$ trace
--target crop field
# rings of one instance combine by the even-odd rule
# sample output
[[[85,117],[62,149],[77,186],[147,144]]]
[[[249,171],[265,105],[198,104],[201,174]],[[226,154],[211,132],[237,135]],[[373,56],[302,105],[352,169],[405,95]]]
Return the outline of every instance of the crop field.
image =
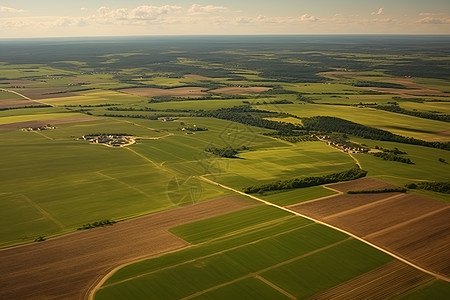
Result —
[[[86,297],[88,289],[98,280],[99,275],[105,275],[119,263],[126,263],[146,256],[158,254],[189,246],[186,242],[168,232],[167,229],[174,226],[247,208],[253,206],[255,202],[233,197],[224,197],[175,209],[118,223],[113,226],[75,233],[35,245],[29,245],[3,250],[0,256],[1,270],[0,295],[1,299],[11,299],[18,295],[22,298],[32,299],[37,298],[46,298],[82,299]],[[42,272],[42,268],[46,268],[46,272]]]
[[[282,179],[291,178],[295,176],[299,177],[314,176],[340,171],[346,170],[354,167],[355,163],[348,155],[330,147],[322,142],[304,142],[306,143],[295,144],[288,147],[278,147],[274,149],[269,149],[245,152],[239,155],[240,159],[229,161],[220,160],[218,164],[227,165],[226,169],[219,172],[221,173],[215,175],[220,183],[237,188],[242,188],[250,185]]]
[[[368,174],[389,182],[403,186],[405,184],[411,182],[419,182],[424,180],[441,181],[446,181],[450,175],[450,169],[447,164],[443,163],[438,160],[440,157],[450,162],[450,155],[448,151],[418,146],[409,145],[390,142],[375,141],[364,139],[359,139],[355,138],[354,140],[364,143],[372,147],[378,146],[389,149],[393,149],[397,147],[408,154],[407,155],[415,164],[409,165],[391,161],[385,161],[369,154],[358,154],[354,155],[358,160],[364,169],[370,170]]]
[[[314,186],[308,188],[296,189],[289,191],[283,191],[279,192],[269,193],[260,197],[261,198],[275,204],[283,206],[287,206],[292,205],[311,200],[324,197],[328,197],[337,193],[337,192],[331,190],[320,186]]]
[[[77,95],[78,94],[73,94],[69,96],[64,96],[57,98],[50,97],[39,100],[44,103],[57,106],[72,105],[90,105],[113,104],[128,104],[144,101],[145,99],[141,97],[126,94],[113,91],[104,91],[101,90],[97,91],[93,91],[81,92]]]
[[[237,288],[238,292],[246,282],[250,281],[252,285],[264,286],[263,290],[268,290],[269,295],[283,296],[278,289],[300,298],[313,295],[322,289],[331,287],[388,262],[390,258],[359,242],[349,239],[344,235],[281,211],[275,213],[274,208],[266,207],[256,207],[228,215],[181,226],[171,230],[184,238],[202,243],[194,247],[127,266],[108,278],[103,286],[97,291],[95,299],[107,299],[113,295],[117,299],[125,299],[131,297],[137,299],[215,298],[223,298]],[[214,234],[209,231],[195,237],[191,234],[197,227],[209,224],[218,224]],[[246,214],[256,221],[255,210],[259,210],[259,226],[249,225]],[[277,273],[293,275],[288,282],[277,281]],[[256,296],[258,292],[245,289],[249,296]],[[237,231],[236,220],[242,220],[241,230]],[[351,256],[343,255],[348,250],[353,251]],[[311,287],[311,278],[319,284]],[[271,219],[266,219],[266,214],[272,215]],[[328,273],[338,276],[322,276]],[[332,259],[334,255],[339,256],[338,260]],[[176,285],[177,289],[169,288]]]
[[[447,245],[450,228],[447,221],[450,212],[448,204],[414,194],[382,193],[383,194],[351,195],[341,195],[321,200],[301,203],[291,208],[294,210],[351,232],[386,249],[389,249],[403,257],[418,264],[426,269],[431,270],[447,278],[450,276],[448,262],[445,258],[450,255]],[[341,184],[342,191],[346,191],[349,185]],[[334,188],[339,189],[339,185],[333,185]]]

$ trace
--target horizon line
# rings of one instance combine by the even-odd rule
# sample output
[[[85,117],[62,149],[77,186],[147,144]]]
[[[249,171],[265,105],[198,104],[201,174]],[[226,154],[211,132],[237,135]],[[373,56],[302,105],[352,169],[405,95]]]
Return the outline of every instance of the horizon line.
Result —
[[[292,33],[264,33],[260,34],[256,33],[246,33],[244,34],[161,34],[139,35],[97,35],[99,36],[91,35],[69,36],[52,36],[30,37],[0,37],[0,40],[21,40],[56,39],[99,38],[122,38],[145,37],[232,37],[249,36],[260,37],[269,36],[274,37],[278,36],[282,37],[283,36],[287,37],[292,36],[425,36],[436,37],[440,36],[445,37],[450,37],[450,33],[376,33],[298,33],[300,34]]]

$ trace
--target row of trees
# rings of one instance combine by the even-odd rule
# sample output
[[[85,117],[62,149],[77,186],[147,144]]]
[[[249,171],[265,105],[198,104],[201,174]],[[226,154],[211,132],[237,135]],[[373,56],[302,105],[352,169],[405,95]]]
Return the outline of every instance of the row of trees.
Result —
[[[321,176],[290,179],[291,180],[281,180],[266,184],[251,186],[244,189],[244,193],[261,193],[271,191],[284,190],[308,187],[337,182],[354,180],[360,178],[367,176],[367,171],[355,167],[351,169],[341,172]]]
[[[418,117],[428,119],[450,122],[450,115],[444,114],[440,114],[429,112],[424,112],[412,110],[407,110],[397,105],[379,105],[375,107],[376,109],[387,111],[402,114]]]
[[[254,109],[248,105],[244,105],[230,108],[222,108],[217,110],[209,111],[200,111],[195,115],[202,117],[212,117],[231,121],[247,125],[270,129],[275,130],[284,135],[288,133],[304,129],[300,126],[289,123],[264,119],[266,117],[270,117],[279,116],[279,114],[271,112],[260,110]]]
[[[450,182],[422,182],[418,183],[414,183],[408,184],[405,187],[409,189],[420,189],[433,191],[448,194],[450,194]]]

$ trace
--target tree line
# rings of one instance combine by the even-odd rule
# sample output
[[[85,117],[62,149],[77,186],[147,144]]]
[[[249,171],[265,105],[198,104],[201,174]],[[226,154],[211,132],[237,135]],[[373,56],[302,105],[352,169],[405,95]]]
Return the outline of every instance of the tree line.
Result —
[[[280,180],[270,183],[258,185],[251,186],[244,188],[244,192],[249,194],[256,193],[262,193],[270,191],[287,190],[291,189],[302,188],[337,182],[354,180],[360,178],[367,176],[367,171],[361,169],[357,167],[341,172],[320,176],[313,176],[302,178],[298,178],[286,180]]]

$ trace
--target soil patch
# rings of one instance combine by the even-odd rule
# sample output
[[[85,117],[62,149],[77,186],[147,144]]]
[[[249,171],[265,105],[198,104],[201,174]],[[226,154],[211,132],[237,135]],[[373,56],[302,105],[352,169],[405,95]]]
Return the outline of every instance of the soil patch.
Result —
[[[118,223],[113,226],[94,229],[88,231],[78,232],[43,242],[7,249],[0,251],[0,279],[0,299],[84,299],[88,294],[89,290],[109,272],[116,267],[128,262],[187,246],[187,242],[168,232],[169,228],[183,224],[231,212],[255,205],[254,203],[230,196],[203,202]]]
[[[398,186],[381,181],[370,177],[365,177],[360,179],[352,181],[333,184],[326,185],[329,187],[337,190],[343,192],[353,191],[368,190],[378,190],[390,188],[398,188]]]
[[[388,231],[372,235],[368,239],[377,244],[386,245],[387,249],[411,258],[420,263],[423,268],[435,270],[442,274],[450,276],[450,222],[450,209],[447,205],[447,208],[412,222],[399,226]]]
[[[433,279],[433,277],[401,262],[396,259],[376,269],[348,281],[344,283],[312,297],[310,299],[323,300],[331,299],[336,300],[359,299],[389,299],[402,294],[402,293]]]
[[[326,198],[321,200],[302,203],[289,207],[293,210],[314,218],[318,219],[322,219],[335,214],[347,211],[351,209],[365,205],[372,204],[376,202],[398,194],[399,193],[381,193],[377,194],[345,194]]]
[[[290,207],[296,211],[347,231],[412,262],[417,265],[436,274],[440,274],[449,280],[450,276],[450,250],[448,246],[450,242],[450,205],[412,193],[403,194],[399,193],[382,193],[378,194],[344,194],[320,200],[307,202]],[[376,181],[370,179],[360,180],[351,182],[331,185],[335,188],[343,191],[367,189],[367,187],[376,188],[381,188]]]
[[[17,86],[22,86],[34,84],[40,83],[40,81],[24,80],[2,80],[1,82],[0,80],[0,85]]]
[[[23,98],[20,98],[16,99],[12,99],[4,100],[0,100],[0,108],[15,108],[31,106],[39,106],[46,105],[43,103],[38,102],[34,101],[31,101]]]
[[[20,93],[34,100],[44,99],[65,97],[76,96],[77,94],[72,93],[68,92],[67,93],[65,89],[51,88],[28,88],[30,89],[26,89],[16,90]]]

